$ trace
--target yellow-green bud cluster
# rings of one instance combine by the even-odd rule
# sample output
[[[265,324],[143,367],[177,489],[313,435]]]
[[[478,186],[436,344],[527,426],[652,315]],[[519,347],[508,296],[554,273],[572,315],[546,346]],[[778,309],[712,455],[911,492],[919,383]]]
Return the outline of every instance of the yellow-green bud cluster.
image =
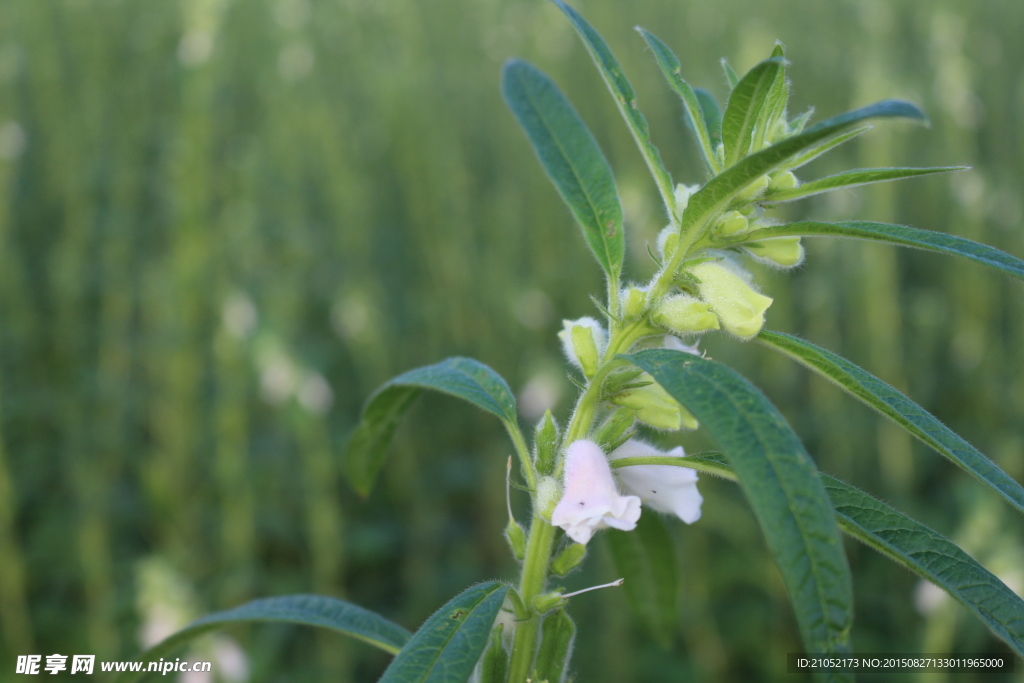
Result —
[[[722,327],[736,336],[747,339],[757,334],[763,326],[765,312],[772,302],[771,298],[760,294],[750,285],[748,273],[725,259],[705,262],[693,266],[689,271],[700,281],[699,288],[701,297],[715,314]]]
[[[789,268],[798,265],[803,261],[805,253],[801,243],[801,238],[797,236],[766,239],[755,242],[749,242],[742,245],[746,252],[755,259],[769,265],[784,268]]]
[[[563,330],[558,335],[562,343],[564,353],[571,362],[581,369],[586,377],[592,377],[596,372],[600,361],[608,342],[607,332],[599,322],[590,317],[585,317],[575,320],[563,320]]]

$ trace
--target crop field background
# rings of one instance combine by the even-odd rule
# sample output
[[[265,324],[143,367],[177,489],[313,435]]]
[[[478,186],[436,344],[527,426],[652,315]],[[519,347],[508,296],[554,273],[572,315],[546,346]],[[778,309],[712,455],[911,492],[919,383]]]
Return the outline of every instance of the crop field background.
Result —
[[[148,640],[206,612],[264,596],[313,591],[350,599],[413,629],[450,596],[477,580],[517,576],[502,534],[506,439],[498,421],[446,398],[424,397],[401,429],[377,490],[362,501],[339,476],[343,445],[369,392],[396,373],[452,355],[471,355],[497,369],[519,394],[524,425],[534,422],[548,403],[567,415],[573,396],[555,336],[563,319],[594,313],[588,296],[603,290],[598,268],[499,94],[499,67],[509,56],[525,57],[550,74],[570,97],[610,158],[627,214],[629,272],[644,277],[655,267],[646,250],[665,221],[643,163],[590,59],[555,6],[538,0],[3,0],[0,4],[0,681],[13,680],[17,654],[92,653],[104,660],[130,658]],[[853,166],[971,165],[970,171],[827,195],[786,209],[783,216],[891,221],[961,235],[1024,257],[1024,2],[898,1],[579,0],[577,6],[606,38],[630,77],[664,159],[678,182],[699,183],[703,172],[674,97],[632,26],[647,26],[678,52],[687,81],[726,96],[719,57],[745,70],[785,42],[797,113],[814,104],[820,119],[888,96],[913,100],[931,115],[931,128],[888,122],[802,171],[805,180]],[[1024,480],[1024,286],[992,271],[932,254],[819,238],[807,241],[808,260],[794,272],[758,275],[774,301],[766,324],[833,349],[904,391],[1016,477]],[[734,484],[703,478],[704,518],[692,526],[671,525],[681,568],[678,628],[668,648],[649,635],[619,590],[604,590],[572,600],[579,628],[573,667],[581,682],[788,681],[784,655],[801,649],[782,583],[749,510]],[[762,386],[802,436],[822,470],[864,488],[958,542],[1018,592],[1024,589],[1024,520],[980,485],[833,387],[766,349],[716,336],[705,347]],[[853,640],[860,652],[1008,652],[961,608],[869,549],[848,543],[858,610]],[[388,658],[353,640],[294,627],[254,626],[202,642],[193,653],[225,678],[248,668],[251,681],[371,681]],[[571,589],[617,578],[600,537]],[[698,432],[675,441],[697,450],[709,445]]]

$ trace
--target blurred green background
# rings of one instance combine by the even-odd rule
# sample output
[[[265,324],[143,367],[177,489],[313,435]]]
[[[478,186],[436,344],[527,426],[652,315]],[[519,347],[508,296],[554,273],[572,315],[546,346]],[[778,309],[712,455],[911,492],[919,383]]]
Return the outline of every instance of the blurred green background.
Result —
[[[555,338],[561,318],[593,313],[588,296],[603,291],[598,269],[499,95],[499,66],[510,56],[526,57],[552,75],[580,110],[613,164],[627,213],[630,273],[644,279],[654,267],[644,247],[664,224],[654,187],[595,69],[556,7],[539,0],[3,0],[0,17],[0,680],[12,679],[16,654],[93,653],[104,659],[126,657],[191,617],[259,596],[314,591],[352,599],[411,628],[472,581],[517,575],[502,538],[504,463],[511,449],[496,421],[446,398],[422,399],[400,432],[379,488],[360,501],[339,477],[340,450],[366,395],[395,373],[457,354],[476,356],[509,378],[529,424],[547,401],[564,417],[573,402]],[[787,44],[795,114],[814,104],[822,118],[885,97],[910,98],[930,112],[931,130],[889,122],[803,171],[806,179],[852,166],[971,164],[974,170],[815,198],[786,215],[892,221],[967,236],[1024,257],[1023,4],[1017,0],[779,1],[579,0],[577,5],[606,37],[631,79],[667,164],[678,182],[699,182],[703,174],[678,106],[632,26],[654,29],[680,55],[688,81],[725,95],[718,58],[748,69],[780,39]],[[774,302],[767,324],[832,348],[902,389],[1021,480],[1024,473],[1024,287],[994,272],[934,255],[819,239],[798,271],[758,275]],[[784,655],[800,647],[782,584],[737,487],[707,479],[703,520],[673,527],[681,567],[678,633],[670,650],[656,645],[615,589],[579,597],[571,608],[581,626],[573,666],[580,682],[789,680]],[[780,406],[824,470],[860,486],[955,539],[1019,592],[1024,585],[1022,520],[978,484],[821,380],[761,348],[709,337],[711,354],[740,368]],[[1006,652],[958,606],[921,587],[913,576],[865,548],[849,544],[858,607],[854,649],[866,652]],[[373,681],[388,659],[360,644],[298,628],[258,626],[206,642],[196,651],[224,676],[245,672],[255,681]],[[572,588],[615,578],[606,547],[596,541],[586,569],[567,580]]]

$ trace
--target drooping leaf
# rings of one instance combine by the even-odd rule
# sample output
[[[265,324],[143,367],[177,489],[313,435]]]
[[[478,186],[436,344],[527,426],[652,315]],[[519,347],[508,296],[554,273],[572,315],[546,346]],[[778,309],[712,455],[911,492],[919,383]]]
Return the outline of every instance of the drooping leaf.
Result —
[[[716,439],[736,473],[786,584],[807,652],[841,653],[849,650],[849,632],[852,620],[852,593],[850,576],[832,508],[814,464],[798,438],[780,414],[756,388],[730,368],[719,363],[674,350],[654,349],[624,357],[651,374],[667,392],[684,405]],[[825,680],[850,680],[849,675],[837,674]]]
[[[755,126],[760,116],[769,93],[784,64],[784,59],[776,57],[760,62],[742,77],[731,92],[722,120],[722,139],[725,147],[726,167],[733,165],[739,159],[750,151]]]
[[[677,588],[678,576],[674,542],[659,515],[647,510],[641,517],[635,530],[627,532],[613,530],[604,535],[608,542],[618,575],[624,578],[623,589],[632,608],[653,638],[666,648],[670,646],[678,622]]]
[[[851,238],[882,242],[960,256],[991,267],[1018,278],[1024,279],[1024,261],[992,247],[956,236],[899,225],[867,221],[854,221],[833,223],[810,221],[803,221],[755,230],[743,237],[752,241],[773,237],[790,236],[830,236]]]
[[[349,482],[362,496],[369,493],[385,458],[389,446],[399,422],[415,398],[425,389],[437,391],[465,400],[500,418],[510,431],[517,429],[515,399],[506,382],[488,366],[469,358],[453,357],[436,364],[412,370],[396,377],[379,388],[365,404],[360,422],[350,438],[345,451],[344,470]]]
[[[722,111],[717,101],[709,91],[700,87],[694,89],[697,98],[707,126],[713,145],[718,145],[721,141],[721,127]]]
[[[850,188],[867,184],[967,169],[964,165],[950,167],[914,168],[881,168],[852,170],[805,183],[796,188],[771,192],[764,198],[767,202],[782,202],[800,199],[832,190]]]
[[[709,169],[713,172],[719,171],[712,143],[712,139],[697,95],[688,83],[682,78],[681,65],[677,57],[664,42],[646,30],[638,27],[639,31],[653,52],[657,63],[670,86],[682,100],[687,124],[696,137],[704,159]],[[720,125],[720,114],[717,123]]]
[[[1024,656],[1024,600],[958,546],[939,534],[858,489],[822,473],[821,478],[833,504],[841,530],[946,591],[973,613],[998,637],[1020,655]],[[706,453],[700,455],[665,459],[656,463],[691,468],[736,481],[736,474],[720,454]],[[613,466],[631,466],[634,459],[622,459],[612,462]]]
[[[922,408],[891,386],[842,357],[807,341],[779,332],[762,331],[756,338],[761,343],[786,355],[831,381],[863,402],[895,422],[905,430],[996,491],[1018,510],[1024,512],[1024,488],[980,452]]]
[[[326,628],[354,637],[392,654],[398,653],[412,635],[401,627],[375,613],[350,603],[325,596],[311,595],[292,595],[255,600],[232,609],[207,615],[167,638],[143,653],[134,660],[146,663],[168,657],[196,638],[207,633],[237,624],[268,622],[287,623]],[[136,672],[124,672],[118,679],[118,683],[129,683],[143,678],[146,671]]]
[[[386,670],[378,683],[464,683],[470,675],[487,643],[490,632],[509,587],[494,580],[471,587],[448,602],[430,617],[401,650]]]
[[[662,161],[660,154],[651,139],[648,125],[645,118],[637,107],[635,92],[625,76],[619,63],[602,37],[576,10],[561,0],[552,0],[570,20],[599,70],[634,138],[657,185],[670,216],[675,216],[674,186],[671,178]]]
[[[509,60],[503,69],[502,88],[506,102],[527,134],[542,165],[582,229],[584,238],[607,275],[613,282],[618,280],[624,255],[623,214],[611,169],[592,135],[572,106],[551,80],[538,69],[521,60]]]
[[[882,117],[898,117],[927,121],[926,117],[915,105],[899,100],[886,100],[822,121],[802,133],[784,139],[771,146],[742,159],[711,180],[691,197],[683,217],[683,230],[702,230],[744,190],[764,175],[776,170],[802,152],[866,119]]]

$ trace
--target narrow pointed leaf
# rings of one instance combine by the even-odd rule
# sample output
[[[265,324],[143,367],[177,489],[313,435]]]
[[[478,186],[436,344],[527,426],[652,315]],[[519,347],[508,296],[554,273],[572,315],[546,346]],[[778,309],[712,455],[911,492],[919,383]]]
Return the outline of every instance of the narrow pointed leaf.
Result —
[[[761,343],[788,356],[836,384],[869,406],[895,422],[911,434],[996,491],[1018,510],[1024,512],[1024,488],[980,452],[918,405],[886,383],[842,357],[804,340],[783,333],[763,331],[755,338]]]
[[[451,600],[428,619],[401,650],[386,670],[379,683],[466,683],[488,641],[488,636],[509,587],[493,580],[470,588]]]
[[[785,114],[789,96],[789,88],[786,78],[786,63],[784,59],[784,49],[781,43],[776,43],[770,57],[782,59],[782,64],[773,81],[757,119],[751,149],[756,150],[763,149],[767,134],[776,126],[776,122],[780,119],[785,120]]]
[[[967,169],[966,165],[949,167],[915,168],[881,168],[852,170],[805,183],[796,188],[773,192],[765,196],[765,200],[771,202],[791,201],[838,189],[844,189],[874,183]]]
[[[500,418],[509,430],[516,429],[516,406],[514,397],[506,382],[488,366],[469,358],[453,357],[436,364],[412,370],[396,377],[379,388],[370,398],[364,407],[360,423],[352,434],[345,451],[344,472],[352,485],[362,496],[369,493],[383,463],[396,428],[415,398],[425,389],[437,391],[465,400]]]
[[[753,385],[725,365],[676,351],[658,349],[642,351],[626,358],[652,375],[666,391],[687,408],[718,442],[749,500],[788,589],[807,652],[840,653],[848,651],[852,612],[852,591],[849,571],[832,508],[815,466],[800,441],[778,411]],[[824,680],[852,680],[848,675],[836,673]]]
[[[194,639],[207,633],[237,624],[266,622],[287,623],[326,628],[354,637],[392,654],[398,653],[409,640],[412,635],[400,626],[370,611],[350,603],[325,596],[311,595],[292,595],[256,600],[232,609],[204,616],[146,651],[134,660],[145,663],[167,658]],[[117,678],[118,683],[129,683],[143,678],[146,671],[125,673]]]
[[[691,197],[683,218],[683,231],[693,229],[702,230],[744,190],[762,176],[776,170],[788,161],[819,143],[867,119],[882,117],[899,117],[927,121],[920,109],[910,103],[898,100],[886,100],[822,121],[802,133],[786,138],[771,146],[742,159],[711,180]]]
[[[732,90],[736,88],[740,80],[741,79],[725,57],[719,60],[725,75],[728,87]]]
[[[506,102],[529,138],[545,170],[582,229],[585,241],[610,279],[616,282],[621,271],[624,254],[623,215],[611,169],[592,135],[572,106],[551,80],[538,69],[521,60],[509,60],[503,69],[502,88]]]
[[[721,141],[721,129],[722,111],[717,101],[709,91],[703,88],[693,88],[698,101],[713,145],[718,145]]]
[[[756,230],[743,237],[752,241],[766,238],[785,236],[834,236],[883,242],[963,257],[996,269],[1018,278],[1024,279],[1024,261],[992,247],[956,236],[899,225],[866,221],[857,221],[830,223],[811,221],[804,221]]]
[[[680,97],[683,103],[687,124],[696,137],[708,168],[714,171],[718,170],[711,138],[697,95],[688,83],[681,76],[681,65],[677,57],[664,42],[643,28],[637,28],[654,54],[657,63],[673,91]]]
[[[1005,642],[1019,655],[1024,656],[1024,600],[958,546],[944,537],[871,496],[823,473],[821,478],[834,507],[841,530],[946,591],[973,613],[998,637]],[[676,458],[665,458],[659,464],[687,467],[735,481],[736,475],[720,454],[706,454]],[[613,467],[634,465],[630,458],[612,462]]]
[[[617,60],[600,34],[573,8],[561,0],[552,0],[570,20],[599,70],[634,138],[657,185],[670,216],[675,216],[674,186],[671,178],[662,161],[660,154],[651,140],[649,129],[646,119],[637,107],[636,95]]]
[[[874,126],[867,125],[852,130],[837,136],[825,142],[815,146],[780,166],[780,170],[793,170],[799,168],[829,151],[869,130]],[[808,112],[805,116],[809,115],[812,112]]]
[[[750,151],[755,126],[765,105],[769,93],[784,64],[783,58],[771,58],[757,64],[737,83],[730,95],[722,120],[722,139],[725,146],[726,166],[730,166]]]
[[[665,648],[669,647],[675,634],[677,622],[677,564],[675,556],[675,544],[659,515],[648,512],[642,515],[635,530],[628,532],[613,530],[605,534],[616,568],[616,574],[626,580],[622,587],[633,610],[655,640]]]
[[[808,110],[794,118],[789,123],[789,129],[794,134],[802,133],[810,119],[813,115],[815,111],[814,107],[810,107]]]

